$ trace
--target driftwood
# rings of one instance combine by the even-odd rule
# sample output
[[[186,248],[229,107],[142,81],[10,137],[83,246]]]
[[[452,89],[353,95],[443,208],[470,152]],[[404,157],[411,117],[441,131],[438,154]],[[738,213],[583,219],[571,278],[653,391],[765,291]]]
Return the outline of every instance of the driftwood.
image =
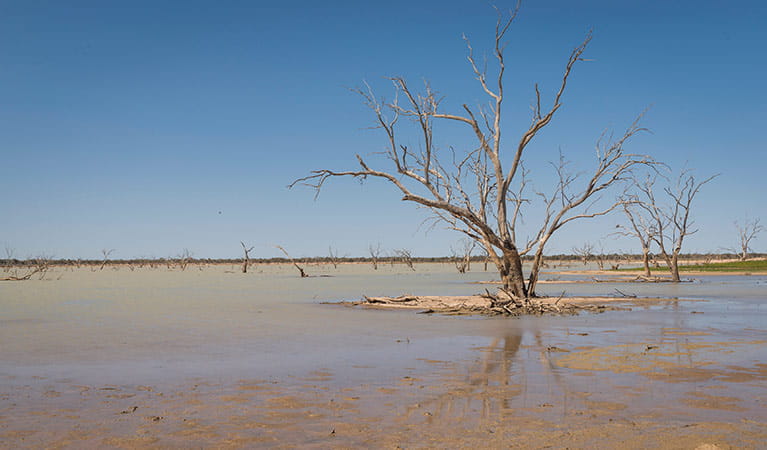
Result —
[[[35,266],[30,269],[25,273],[20,275],[16,269],[12,270],[12,275],[7,276],[3,278],[0,278],[0,281],[25,281],[30,279],[33,275],[39,274],[39,279],[43,279],[47,272],[50,267],[50,262],[46,259],[35,259]]]
[[[511,297],[502,290],[497,294],[493,294],[486,290],[484,294],[465,296],[426,296],[404,295],[396,297],[373,297],[365,296],[362,301],[347,303],[356,306],[363,306],[385,308],[420,309],[419,314],[428,314],[437,313],[451,315],[498,315],[511,316],[534,315],[574,315],[581,311],[589,311],[600,312],[610,309],[618,308],[601,304],[576,304],[567,302],[563,294],[558,297],[545,297],[521,300]]]

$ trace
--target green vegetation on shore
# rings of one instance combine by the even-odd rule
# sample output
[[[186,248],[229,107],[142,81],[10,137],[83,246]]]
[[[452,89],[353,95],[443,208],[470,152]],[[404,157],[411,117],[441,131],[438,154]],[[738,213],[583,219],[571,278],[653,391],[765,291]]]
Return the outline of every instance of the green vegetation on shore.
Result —
[[[758,260],[738,261],[705,264],[689,265],[684,265],[679,267],[680,271],[691,271],[714,272],[767,272],[767,260],[763,259]]]
[[[710,263],[687,265],[680,265],[678,269],[682,272],[750,272],[767,273],[767,259],[758,259],[760,260],[737,261]],[[633,267],[635,268],[618,269],[621,271],[641,271],[642,267]],[[654,274],[660,271],[668,270],[665,267],[652,269]]]

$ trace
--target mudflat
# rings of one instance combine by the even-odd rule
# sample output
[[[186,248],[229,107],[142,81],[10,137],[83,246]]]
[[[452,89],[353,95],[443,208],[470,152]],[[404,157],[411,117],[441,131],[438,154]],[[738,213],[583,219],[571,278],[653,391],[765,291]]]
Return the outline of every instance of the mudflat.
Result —
[[[540,285],[543,295],[581,297],[612,295],[614,291],[670,300],[626,303],[623,309],[573,316],[509,317],[426,315],[408,309],[380,310],[325,304],[371,296],[471,296],[494,274],[477,270],[461,275],[449,264],[417,264],[415,272],[401,266],[345,265],[304,267],[310,275],[328,275],[301,279],[291,266],[257,265],[246,275],[233,266],[190,266],[186,269],[108,267],[103,270],[55,268],[45,279],[0,283],[0,447],[6,448],[357,447],[441,447],[762,448],[767,440],[767,276],[700,275],[694,283],[671,284],[587,283],[588,274],[543,274],[557,283]]]

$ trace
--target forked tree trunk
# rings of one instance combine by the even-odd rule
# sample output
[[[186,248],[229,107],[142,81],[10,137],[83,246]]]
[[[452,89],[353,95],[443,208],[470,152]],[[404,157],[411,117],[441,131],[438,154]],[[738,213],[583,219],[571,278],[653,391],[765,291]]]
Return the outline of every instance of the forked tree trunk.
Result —
[[[644,249],[643,247],[643,259],[642,259],[644,271],[644,276],[646,277],[650,277],[651,275],[650,262],[650,258],[649,254],[650,254],[649,248],[645,247]]]
[[[680,282],[681,280],[679,275],[678,262],[678,252],[673,252],[672,255],[668,255],[665,251],[662,254],[670,272],[671,276],[671,281],[676,282]]]

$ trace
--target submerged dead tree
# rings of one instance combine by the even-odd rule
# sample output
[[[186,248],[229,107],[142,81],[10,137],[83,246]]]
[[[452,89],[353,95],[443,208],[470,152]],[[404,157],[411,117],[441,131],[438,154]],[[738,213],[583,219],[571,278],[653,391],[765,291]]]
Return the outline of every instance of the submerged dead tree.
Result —
[[[296,262],[288,253],[284,248],[278,245],[274,246],[283,252],[283,253],[296,268],[299,271],[301,278],[306,278],[310,276],[305,272],[303,268],[296,263]]]
[[[46,256],[41,256],[20,262],[19,267],[11,270],[9,275],[4,276],[0,278],[0,281],[25,281],[31,279],[31,277],[37,275],[40,280],[44,279],[51,265],[51,258]]]
[[[249,255],[249,254],[254,248],[254,246],[248,247],[243,243],[245,242],[240,241],[244,254],[242,270],[242,273],[247,273],[248,268],[250,260]]]
[[[718,176],[714,175],[698,182],[689,170],[682,170],[674,184],[663,188],[667,200],[665,204],[655,197],[655,179],[648,178],[646,182],[635,185],[640,194],[631,203],[639,206],[643,212],[644,220],[650,223],[650,237],[658,247],[659,252],[666,262],[672,281],[677,282],[681,281],[678,265],[678,261],[685,238],[697,232],[691,217],[691,210],[693,201],[703,186]]]
[[[740,250],[740,261],[746,261],[748,258],[750,250],[750,242],[755,239],[757,235],[765,229],[760,223],[760,219],[750,219],[746,218],[743,225],[739,224],[736,220],[735,225],[738,231],[738,234]]]
[[[378,270],[378,265],[382,250],[381,249],[381,244],[379,243],[375,246],[369,244],[369,253],[371,258],[371,262],[374,270]]]
[[[103,270],[106,265],[108,262],[110,255],[116,250],[114,249],[102,249],[101,251],[103,256],[103,260],[99,270]]]
[[[658,228],[652,219],[652,215],[651,206],[642,201],[632,201],[629,197],[623,205],[623,211],[625,216],[628,221],[628,226],[620,224],[615,227],[619,229],[616,234],[624,236],[634,237],[639,240],[642,250],[642,255],[643,273],[645,277],[651,277],[650,258],[651,260],[651,246]],[[644,183],[652,186],[654,179],[648,178]],[[638,181],[635,182],[639,185]]]
[[[415,269],[413,263],[412,252],[408,249],[402,248],[393,250],[394,258],[398,259],[410,269],[415,272]]]
[[[476,241],[465,239],[460,241],[460,247],[458,250],[451,248],[452,257],[451,258],[456,268],[459,273],[465,273],[471,270],[471,255],[476,246]]]
[[[458,112],[446,112],[441,109],[442,97],[427,84],[420,91],[413,88],[401,77],[390,78],[395,92],[392,100],[378,99],[370,86],[355,90],[374,114],[376,125],[386,137],[386,156],[389,161],[388,168],[376,168],[357,154],[358,169],[343,171],[320,169],[291,183],[290,187],[302,184],[315,188],[318,194],[329,178],[350,177],[365,181],[368,177],[386,180],[400,192],[403,200],[429,209],[435,219],[475,241],[486,251],[499,272],[503,291],[518,299],[526,299],[534,296],[546,244],[557,231],[570,222],[605,215],[619,206],[622,202],[616,201],[603,205],[597,200],[612,186],[626,180],[633,166],[652,162],[647,156],[625,153],[624,146],[631,137],[642,131],[638,119],[620,136],[603,133],[597,143],[593,170],[579,174],[571,170],[567,161],[560,155],[558,164],[554,164],[558,180],[552,192],[535,192],[533,196],[527,194],[530,173],[524,166],[525,151],[533,140],[552,120],[563,104],[565,91],[576,64],[583,60],[583,54],[591,39],[591,33],[569,53],[558,87],[551,93],[548,103],[538,84],[534,86],[531,123],[513,143],[502,140],[504,102],[506,98],[504,79],[507,62],[504,55],[505,39],[519,11],[516,7],[507,15],[499,13],[495,27],[493,51],[494,67],[490,73],[485,63],[476,61],[471,43],[465,38],[471,70],[489,100],[489,106],[472,107],[465,102]],[[439,122],[453,123],[464,128],[475,142],[462,150],[450,146],[442,147],[435,142],[434,129]],[[532,202],[529,197],[539,198],[545,211],[538,219],[539,228],[530,240],[518,241],[517,226],[524,206]],[[533,255],[531,273],[526,281],[522,268],[522,255]],[[399,130],[403,126],[414,125],[418,143],[410,141],[412,133]]]

